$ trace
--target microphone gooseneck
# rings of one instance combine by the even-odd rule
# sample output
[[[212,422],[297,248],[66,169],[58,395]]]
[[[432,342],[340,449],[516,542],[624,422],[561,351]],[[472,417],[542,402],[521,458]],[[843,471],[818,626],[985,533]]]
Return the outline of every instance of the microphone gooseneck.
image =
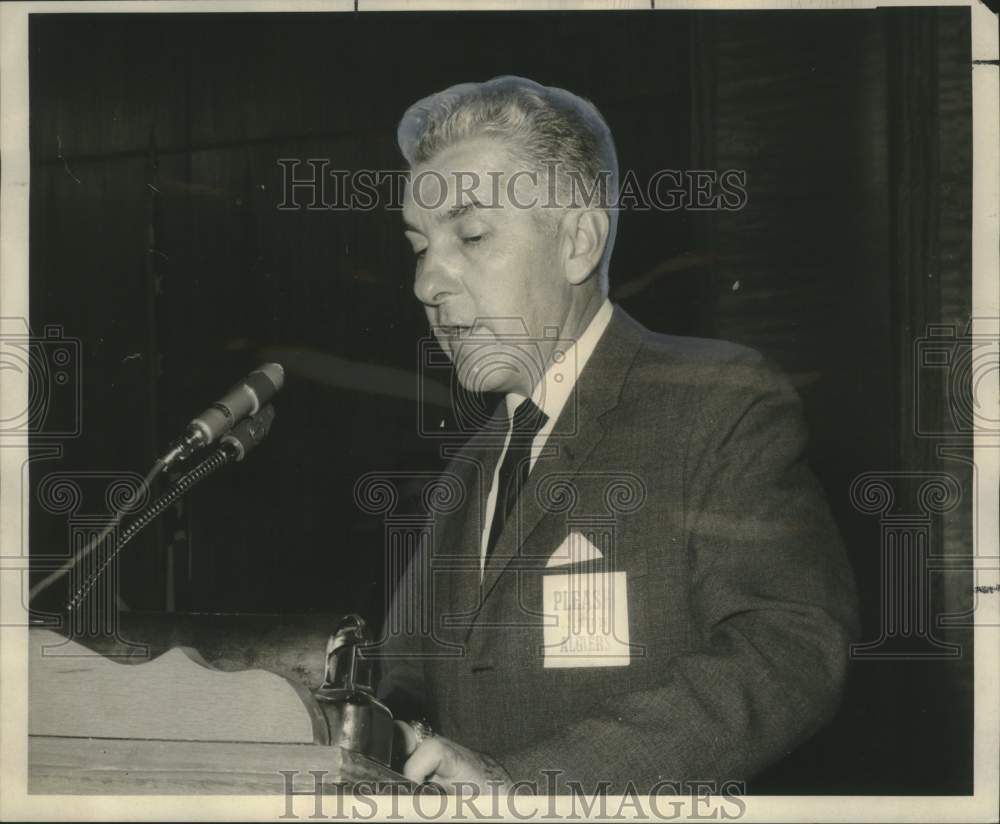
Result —
[[[66,604],[66,610],[70,612],[79,607],[110,565],[130,541],[170,505],[197,483],[210,475],[229,461],[229,455],[221,449],[214,452],[202,462],[182,476],[170,490],[159,497],[149,508],[124,530],[115,545],[107,554],[100,564],[82,583]]]
[[[223,463],[242,460],[267,435],[274,417],[274,411],[269,402],[284,384],[284,369],[279,363],[264,363],[235,385],[219,400],[193,419],[188,425],[183,435],[172,443],[165,454],[156,460],[142,482],[139,493],[115,511],[105,527],[79,553],[75,553],[56,569],[28,590],[29,603],[61,579],[80,562],[84,560],[115,531],[125,517],[147,493],[155,479],[178,462],[185,460],[201,449],[221,439],[220,451],[225,457]],[[114,555],[121,550],[119,543]]]
[[[203,461],[180,477],[170,489],[161,495],[123,531],[114,545],[98,566],[82,583],[66,604],[66,611],[71,612],[79,607],[107,569],[128,543],[165,510],[197,484],[228,463],[242,461],[267,435],[275,416],[274,408],[268,405],[255,415],[243,421],[224,437],[218,447]]]

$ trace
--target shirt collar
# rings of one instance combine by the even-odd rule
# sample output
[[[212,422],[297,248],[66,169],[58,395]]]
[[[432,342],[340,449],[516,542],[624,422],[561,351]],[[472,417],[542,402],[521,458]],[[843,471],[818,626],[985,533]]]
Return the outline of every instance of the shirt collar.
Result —
[[[582,334],[564,351],[558,348],[542,379],[533,389],[531,399],[547,416],[546,429],[551,428],[566,404],[579,376],[609,324],[613,313],[613,304],[607,297]],[[506,400],[508,419],[512,419],[515,409],[526,399],[521,393],[507,393]]]

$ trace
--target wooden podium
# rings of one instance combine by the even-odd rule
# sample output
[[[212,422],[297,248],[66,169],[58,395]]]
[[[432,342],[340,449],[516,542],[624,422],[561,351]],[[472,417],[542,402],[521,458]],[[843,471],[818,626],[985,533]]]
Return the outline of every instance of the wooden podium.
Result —
[[[184,794],[282,794],[288,790],[312,792],[318,781],[326,791],[348,789],[357,782],[413,787],[400,774],[364,755],[330,744],[325,718],[305,682],[318,686],[323,630],[296,633],[296,622],[272,616],[205,616],[204,620],[163,618],[133,620],[121,637],[142,638],[149,651],[116,639],[83,645],[44,628],[29,630],[29,793]],[[252,659],[273,663],[279,646],[286,662],[295,661],[291,675],[262,669],[239,669],[239,660],[226,659],[227,672],[191,648],[167,643],[177,640],[178,625],[195,645],[201,635],[208,650],[233,649],[244,635]],[[255,628],[268,624],[271,639],[263,643]],[[297,656],[288,647],[310,645]],[[296,643],[281,643],[288,636],[296,636]]]

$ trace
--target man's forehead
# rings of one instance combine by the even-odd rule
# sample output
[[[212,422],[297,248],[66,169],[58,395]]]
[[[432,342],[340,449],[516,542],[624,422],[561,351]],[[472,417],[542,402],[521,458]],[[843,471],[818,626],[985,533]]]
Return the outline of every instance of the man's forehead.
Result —
[[[422,165],[412,168],[406,180],[406,203],[417,208],[438,212],[496,205],[495,189],[503,189],[512,174],[512,170],[485,164],[467,164],[463,166],[441,167]]]
[[[485,175],[490,172],[510,172],[514,161],[513,145],[509,142],[493,136],[477,136],[463,139],[441,149],[432,158],[414,167],[413,172],[432,170],[451,176],[458,172],[466,171]]]
[[[409,225],[413,225],[414,219],[419,216],[439,224],[457,220],[472,214],[479,213],[490,208],[490,203],[481,201],[473,192],[466,191],[461,193],[456,192],[453,198],[450,194],[443,199],[433,194],[429,199],[414,197],[408,193],[403,210],[404,221]]]
[[[492,136],[465,139],[443,150],[428,161],[413,166],[407,177],[405,191],[404,212],[431,212],[441,219],[451,219],[481,209],[503,207],[509,199],[512,187],[520,192],[534,186],[535,174],[516,158],[510,146]]]
[[[473,211],[496,205],[490,193],[490,181],[467,171],[455,177],[426,171],[410,174],[406,182],[404,204],[404,212],[413,211],[430,212],[438,220],[446,220],[455,219]]]

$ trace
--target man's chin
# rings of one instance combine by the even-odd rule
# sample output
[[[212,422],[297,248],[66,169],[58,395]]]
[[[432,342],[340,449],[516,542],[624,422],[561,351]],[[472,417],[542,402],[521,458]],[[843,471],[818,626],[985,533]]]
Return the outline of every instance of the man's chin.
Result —
[[[457,375],[458,381],[465,390],[475,393],[504,393],[515,391],[510,370],[498,370],[489,374],[472,368],[467,369],[457,368]]]
[[[530,394],[530,389],[541,377],[541,368],[534,347],[502,345],[474,345],[464,344],[451,353],[459,381],[466,390],[478,393],[490,392],[495,393],[517,392],[525,395]]]
[[[458,359],[456,366],[456,376],[463,388],[474,393],[505,393],[519,391],[518,373],[505,361],[483,357],[471,356]]]

